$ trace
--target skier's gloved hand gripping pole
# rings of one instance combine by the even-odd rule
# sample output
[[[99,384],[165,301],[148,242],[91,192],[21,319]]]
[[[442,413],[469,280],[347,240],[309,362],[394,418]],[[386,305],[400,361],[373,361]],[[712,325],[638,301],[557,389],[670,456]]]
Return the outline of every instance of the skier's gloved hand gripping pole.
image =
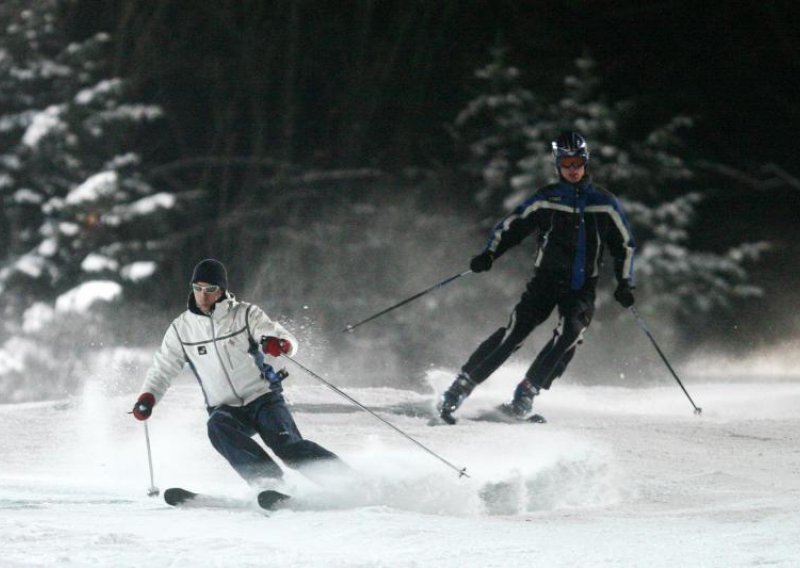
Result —
[[[633,305],[629,305],[628,308],[634,316],[639,326],[648,337],[663,361],[675,379],[694,408],[694,413],[698,415],[702,414],[702,408],[696,405],[662,351],[648,328]]]
[[[348,324],[343,330],[343,332],[351,332],[358,327],[364,324],[390,312],[423,296],[460,278],[474,271],[472,270],[468,270],[449,277],[438,283],[412,296],[377,313],[355,324]]]
[[[459,468],[412,437],[390,422],[380,416],[346,393],[297,361],[284,352],[282,356],[301,369],[309,375],[322,383],[331,390],[349,401],[353,404],[371,415],[394,430],[405,438],[413,443],[458,473],[460,478],[461,476],[470,477],[466,472],[466,467]]]

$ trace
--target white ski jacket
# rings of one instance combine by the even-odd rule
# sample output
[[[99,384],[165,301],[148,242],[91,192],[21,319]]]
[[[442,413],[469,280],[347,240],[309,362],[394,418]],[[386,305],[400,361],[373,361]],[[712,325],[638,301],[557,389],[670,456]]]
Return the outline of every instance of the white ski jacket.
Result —
[[[270,384],[262,375],[260,362],[276,360],[260,351],[261,337],[270,336],[286,339],[291,343],[290,357],[297,353],[297,339],[278,323],[270,319],[262,309],[252,304],[237,301],[229,292],[226,297],[217,303],[211,315],[203,315],[194,305],[194,298],[190,295],[190,307],[173,321],[164,336],[161,347],[156,353],[143,385],[142,392],[151,392],[158,402],[168,389],[172,381],[188,362],[201,387],[207,407],[215,407],[220,405],[243,406],[271,391]]]

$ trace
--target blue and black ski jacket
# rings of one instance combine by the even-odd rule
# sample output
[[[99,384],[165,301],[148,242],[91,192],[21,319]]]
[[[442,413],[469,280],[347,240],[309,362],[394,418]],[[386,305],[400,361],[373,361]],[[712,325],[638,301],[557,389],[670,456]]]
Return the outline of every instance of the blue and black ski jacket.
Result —
[[[629,223],[617,199],[612,193],[593,184],[587,175],[576,185],[563,180],[540,189],[494,227],[485,249],[496,259],[533,232],[538,231],[538,251],[535,262],[536,274],[568,279],[573,290],[581,289],[588,278],[597,278],[606,244],[612,256],[617,280],[633,287],[633,261],[635,242]]]

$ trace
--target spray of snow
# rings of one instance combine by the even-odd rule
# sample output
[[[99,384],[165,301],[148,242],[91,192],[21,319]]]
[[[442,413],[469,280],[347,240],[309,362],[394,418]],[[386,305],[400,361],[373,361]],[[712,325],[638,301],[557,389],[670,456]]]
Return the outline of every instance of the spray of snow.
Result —
[[[797,541],[799,483],[796,438],[800,386],[795,383],[697,383],[687,379],[687,386],[706,409],[701,418],[694,416],[678,387],[627,389],[559,384],[536,400],[537,409],[551,420],[543,425],[497,423],[480,418],[486,411],[506,399],[523,368],[501,369],[463,404],[457,426],[428,426],[435,396],[394,389],[348,389],[350,394],[456,465],[466,465],[471,478],[461,478],[432,457],[307,378],[293,373],[286,385],[296,419],[305,436],[337,452],[357,472],[351,480],[323,471],[288,472],[280,487],[293,494],[289,507],[266,515],[253,505],[253,494],[206,440],[202,394],[188,373],[181,376],[148,421],[157,487],[181,486],[232,498],[230,509],[174,509],[144,494],[150,484],[143,426],[129,416],[148,354],[113,349],[99,354],[81,395],[57,402],[0,405],[0,450],[5,459],[0,477],[1,555],[7,565],[54,565],[78,557],[88,565],[140,566],[145,553],[148,565],[263,565],[264,559],[282,566],[385,566],[500,567],[524,558],[546,566],[670,567],[687,564],[709,566],[793,566],[800,551]],[[431,385],[448,384],[452,371],[430,373]]]
[[[703,353],[686,364],[686,368],[690,374],[710,379],[729,379],[743,377],[795,378],[800,367],[800,339],[795,338],[763,349],[748,352],[741,357],[726,355]]]

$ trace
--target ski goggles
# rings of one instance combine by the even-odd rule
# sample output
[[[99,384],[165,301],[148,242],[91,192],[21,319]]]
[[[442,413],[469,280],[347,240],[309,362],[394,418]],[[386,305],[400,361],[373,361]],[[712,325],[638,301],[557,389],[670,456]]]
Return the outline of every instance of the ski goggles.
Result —
[[[202,286],[194,283],[193,282],[191,286],[194,292],[203,293],[208,293],[208,294],[217,292],[221,287],[218,285],[214,285]]]
[[[578,169],[586,165],[587,161],[585,157],[581,156],[566,156],[562,157],[558,160],[558,164],[560,168],[569,169]]]

